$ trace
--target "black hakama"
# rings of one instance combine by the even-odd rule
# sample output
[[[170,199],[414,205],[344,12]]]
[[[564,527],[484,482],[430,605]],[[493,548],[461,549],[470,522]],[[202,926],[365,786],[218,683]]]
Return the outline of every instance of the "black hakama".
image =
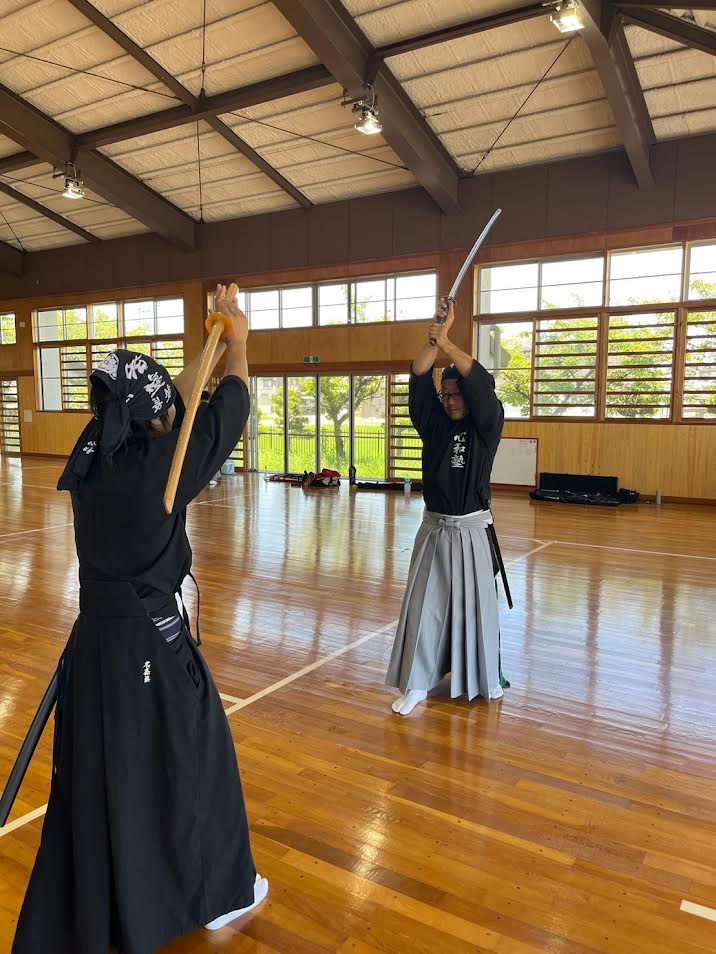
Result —
[[[97,453],[89,430],[83,434],[58,486],[71,491],[80,575],[80,613],[60,662],[52,784],[40,846],[17,928],[12,954],[108,954],[111,945],[122,954],[150,954],[167,941],[253,903],[255,871],[235,750],[222,703],[200,650],[185,627],[169,642],[149,612],[163,607],[166,613],[178,612],[174,597],[191,566],[191,551],[185,529],[184,507],[201,491],[238,442],[248,417],[249,399],[245,382],[229,376],[197,414],[173,512],[167,516],[161,500],[177,441],[184,406],[178,396],[175,430],[157,439],[133,437],[110,459]],[[74,480],[73,463],[79,455],[96,455],[83,481]]]
[[[169,940],[252,903],[255,876],[238,768],[230,731],[218,693],[200,651],[186,631],[173,643],[166,643],[128,583],[84,583],[81,592],[80,613],[63,656],[52,787],[40,848],[18,926],[12,954],[107,954],[111,943],[123,954],[148,954]]]

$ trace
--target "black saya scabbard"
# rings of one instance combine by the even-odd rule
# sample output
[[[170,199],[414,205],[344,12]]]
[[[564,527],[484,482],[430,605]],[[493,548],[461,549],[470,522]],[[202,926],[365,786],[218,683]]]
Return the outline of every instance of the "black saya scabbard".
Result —
[[[0,800],[0,828],[5,826],[30,763],[43,732],[57,701],[58,685],[58,672],[56,671],[51,680],[30,727],[11,772]]]
[[[513,609],[513,603],[510,590],[505,567],[499,543],[494,525],[494,523],[490,523],[487,528],[493,547],[509,608]]]

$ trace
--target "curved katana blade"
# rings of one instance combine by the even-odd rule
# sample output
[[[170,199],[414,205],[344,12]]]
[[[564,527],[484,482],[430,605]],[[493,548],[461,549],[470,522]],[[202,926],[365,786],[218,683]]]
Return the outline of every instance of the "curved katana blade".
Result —
[[[498,208],[488,222],[482,231],[468,255],[459,272],[447,297],[450,300],[454,300],[461,284],[476,256],[480,248],[495,222],[500,215],[502,210]]]

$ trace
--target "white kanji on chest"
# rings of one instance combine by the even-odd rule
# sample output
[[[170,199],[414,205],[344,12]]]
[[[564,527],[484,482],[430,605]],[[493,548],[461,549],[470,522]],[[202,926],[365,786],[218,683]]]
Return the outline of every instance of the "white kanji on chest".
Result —
[[[453,445],[451,459],[451,468],[456,469],[464,469],[466,462],[467,440],[467,432],[463,431],[453,436]]]

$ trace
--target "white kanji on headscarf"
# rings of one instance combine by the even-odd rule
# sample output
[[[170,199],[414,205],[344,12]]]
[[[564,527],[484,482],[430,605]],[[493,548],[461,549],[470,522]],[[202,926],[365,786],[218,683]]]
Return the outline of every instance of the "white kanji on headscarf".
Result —
[[[144,386],[144,390],[151,396],[154,397],[161,388],[166,384],[163,376],[157,372],[154,372],[148,375],[148,379],[149,383]]]
[[[117,354],[113,352],[103,359],[95,370],[105,372],[111,379],[116,381],[119,365],[119,360]]]
[[[141,355],[135,355],[130,362],[125,365],[125,372],[128,380],[137,380],[139,374],[144,374],[146,371],[148,366],[146,361]]]

